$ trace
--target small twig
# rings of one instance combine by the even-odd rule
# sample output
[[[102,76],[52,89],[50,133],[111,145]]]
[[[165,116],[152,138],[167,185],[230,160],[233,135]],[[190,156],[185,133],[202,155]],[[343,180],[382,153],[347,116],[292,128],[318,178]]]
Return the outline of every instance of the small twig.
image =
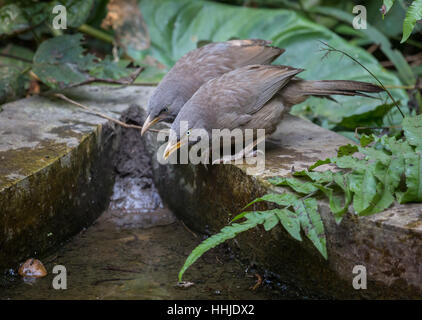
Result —
[[[160,83],[156,82],[136,82],[135,84],[135,82],[128,85],[129,86],[156,86]]]
[[[132,128],[140,130],[142,130],[142,126],[127,124],[121,121],[108,116],[102,113],[93,110],[88,107],[69,98],[63,94],[59,93],[55,93],[51,95],[58,98],[59,98],[79,107],[91,114],[93,114],[113,122],[123,127],[128,128]],[[160,130],[153,129],[149,129],[149,131],[156,132],[160,132]]]
[[[102,268],[102,270],[111,271],[125,272],[134,273],[139,273],[143,271],[140,271],[127,269],[123,269],[116,267],[110,266],[106,266],[108,267]]]
[[[28,63],[32,63],[32,60],[31,60],[24,58],[23,58],[9,54],[5,53],[0,53],[0,57],[1,56],[9,58],[16,60],[22,61]]]
[[[184,228],[196,238],[198,238],[198,237],[193,231],[188,228],[182,220],[180,220],[181,223]]]
[[[255,285],[254,286],[250,288],[253,292],[254,291],[259,287],[262,285],[263,279],[257,272],[255,275],[257,277],[257,281]]]
[[[380,46],[379,44],[373,43],[367,50],[367,52],[371,53],[371,54],[375,52]]]
[[[399,89],[412,90],[416,88],[416,86],[414,85],[385,85],[386,88],[391,89]]]
[[[418,54],[407,56],[405,58],[406,61],[409,62],[417,62],[421,60],[422,58],[422,53],[418,53]],[[384,67],[388,67],[395,66],[393,65],[395,64],[390,61],[383,61],[379,63]]]
[[[78,29],[78,31],[82,32],[88,35],[103,41],[107,43],[113,44],[113,37],[105,32],[102,31],[92,27],[86,24],[82,24]]]
[[[348,53],[341,50],[337,49],[322,41],[319,41],[329,49],[322,49],[327,51],[327,54],[331,52],[337,52],[341,53],[351,59],[358,64],[363,68],[380,84],[382,88],[386,91],[390,98],[398,109],[403,118],[405,117],[404,114],[400,108],[398,104],[391,94],[390,92],[378,78],[375,74],[374,74],[367,68],[361,63],[356,59],[350,55]]]
[[[132,73],[127,77],[116,80],[115,79],[111,79],[91,78],[89,79],[80,83],[75,84],[74,86],[79,86],[94,83],[105,83],[110,84],[129,85],[133,85],[135,80],[136,80],[139,75],[144,69],[144,67],[140,67]]]
[[[96,286],[97,285],[105,282],[122,281],[127,281],[134,280],[134,278],[116,278],[112,279],[106,279],[98,280],[93,282],[92,285]]]

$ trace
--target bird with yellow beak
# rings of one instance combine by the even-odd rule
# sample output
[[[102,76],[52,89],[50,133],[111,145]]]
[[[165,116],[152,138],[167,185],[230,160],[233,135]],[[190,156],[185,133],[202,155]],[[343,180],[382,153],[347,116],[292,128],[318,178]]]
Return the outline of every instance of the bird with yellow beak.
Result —
[[[148,115],[143,125],[141,133],[143,134],[150,128],[157,123],[163,121],[172,122],[176,117],[183,106],[204,83],[223,74],[244,66],[255,64],[270,64],[285,51],[279,48],[270,46],[271,41],[256,39],[248,40],[234,40],[212,43],[189,52],[181,58],[175,64],[162,80],[151,96],[148,106]]]

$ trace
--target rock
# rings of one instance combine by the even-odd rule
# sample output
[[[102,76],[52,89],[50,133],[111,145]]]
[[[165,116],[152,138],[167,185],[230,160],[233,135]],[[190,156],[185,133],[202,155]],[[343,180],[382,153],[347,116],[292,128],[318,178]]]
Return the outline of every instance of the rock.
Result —
[[[19,275],[23,277],[34,278],[39,278],[44,277],[47,275],[47,271],[41,261],[37,259],[30,258],[21,265],[18,271]]]

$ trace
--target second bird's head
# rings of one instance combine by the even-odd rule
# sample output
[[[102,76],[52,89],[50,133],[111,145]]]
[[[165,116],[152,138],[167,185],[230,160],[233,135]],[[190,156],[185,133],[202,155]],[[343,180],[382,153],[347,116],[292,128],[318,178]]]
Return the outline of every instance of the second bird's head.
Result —
[[[141,133],[142,135],[150,128],[157,123],[163,121],[170,122],[171,124],[176,117],[186,101],[183,97],[183,95],[173,88],[169,88],[165,85],[161,85],[156,88],[149,101],[147,111],[148,115],[143,125]]]
[[[200,111],[188,102],[179,113],[172,124],[169,136],[168,143],[164,152],[164,159],[167,159],[171,154],[179,149],[184,145],[188,145],[189,148],[202,141],[208,145],[211,135],[212,130],[209,126],[210,122],[207,116],[197,111]]]

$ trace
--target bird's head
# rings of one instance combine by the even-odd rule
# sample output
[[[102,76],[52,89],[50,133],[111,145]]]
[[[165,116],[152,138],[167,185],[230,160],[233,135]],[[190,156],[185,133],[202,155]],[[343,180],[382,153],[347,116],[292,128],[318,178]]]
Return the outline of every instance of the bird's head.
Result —
[[[147,111],[148,115],[143,125],[141,133],[142,135],[151,127],[155,124],[162,121],[166,121],[170,122],[174,120],[186,101],[180,93],[173,87],[167,84],[163,84],[158,87],[154,92],[149,101]]]
[[[164,159],[166,159],[174,152],[179,149],[184,145],[188,144],[189,148],[198,143],[203,139],[209,139],[211,136],[211,129],[208,128],[206,119],[199,113],[194,111],[195,109],[188,102],[180,112],[174,121],[171,127],[168,143],[164,153]]]

